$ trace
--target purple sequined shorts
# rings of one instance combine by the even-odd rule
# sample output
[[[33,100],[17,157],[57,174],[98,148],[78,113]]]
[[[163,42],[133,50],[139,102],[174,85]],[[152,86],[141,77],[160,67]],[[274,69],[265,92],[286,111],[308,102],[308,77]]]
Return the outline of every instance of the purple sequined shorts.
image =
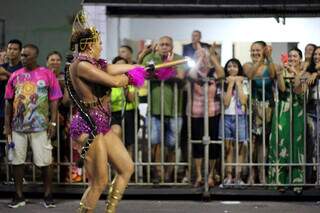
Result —
[[[96,108],[90,108],[89,113],[94,122],[97,127],[97,134],[101,133],[103,134],[107,133],[110,129],[110,115],[100,109]],[[82,134],[90,134],[88,133],[92,131],[86,121],[82,119],[79,112],[78,112],[72,117],[71,126],[71,131],[70,129],[71,138],[74,140],[78,139]]]

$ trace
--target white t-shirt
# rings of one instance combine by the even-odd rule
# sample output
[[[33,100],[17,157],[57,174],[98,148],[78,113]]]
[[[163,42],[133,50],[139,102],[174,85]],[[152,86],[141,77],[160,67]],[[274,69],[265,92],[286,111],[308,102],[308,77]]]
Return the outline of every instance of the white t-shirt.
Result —
[[[236,109],[238,114],[239,115],[245,114],[245,112],[242,108],[240,101],[238,97],[236,97],[236,89],[233,89],[232,94],[232,95],[229,106],[226,108],[225,109],[225,114],[228,115],[236,115]],[[249,93],[249,87],[248,82],[247,80],[243,80],[242,84],[242,88],[245,95],[248,95]]]

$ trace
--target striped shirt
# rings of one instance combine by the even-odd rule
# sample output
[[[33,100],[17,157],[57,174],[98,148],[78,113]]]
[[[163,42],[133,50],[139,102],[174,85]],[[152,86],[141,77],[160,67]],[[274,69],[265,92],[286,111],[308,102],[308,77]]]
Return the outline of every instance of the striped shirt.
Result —
[[[204,117],[205,108],[205,101],[204,86],[205,85],[198,82],[194,82],[196,83],[193,83],[192,96],[192,100],[191,117],[197,118]],[[220,114],[220,98],[218,97],[219,93],[218,91],[219,89],[219,84],[215,83],[217,82],[213,80],[209,82],[208,93],[208,116],[211,117],[215,116],[219,114]],[[214,77],[214,69],[210,69],[208,72],[207,76],[210,77]]]

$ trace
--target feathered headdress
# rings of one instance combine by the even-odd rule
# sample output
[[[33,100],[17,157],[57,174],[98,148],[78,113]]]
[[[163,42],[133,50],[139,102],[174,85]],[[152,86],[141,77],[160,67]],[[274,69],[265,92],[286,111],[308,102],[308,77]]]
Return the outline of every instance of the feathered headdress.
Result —
[[[90,30],[91,34],[91,36],[90,37],[82,38],[80,39],[79,44],[79,50],[83,51],[86,47],[89,42],[94,42],[98,40],[99,38],[99,33],[94,26],[90,26],[89,22],[88,21],[87,16],[83,10],[80,10],[77,14],[73,22],[72,33],[73,34],[80,32],[82,32],[86,30]]]

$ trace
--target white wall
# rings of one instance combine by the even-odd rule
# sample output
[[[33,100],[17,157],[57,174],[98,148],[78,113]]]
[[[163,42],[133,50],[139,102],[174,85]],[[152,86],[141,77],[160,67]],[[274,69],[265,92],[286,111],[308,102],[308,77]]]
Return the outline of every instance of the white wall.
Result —
[[[84,5],[83,8],[88,19],[89,25],[95,26],[99,32],[101,37],[102,43],[105,44],[109,42],[107,39],[108,39],[107,32],[107,27],[106,22],[107,24],[106,7],[104,6],[88,5]],[[101,55],[105,57],[107,55],[107,51],[105,47],[104,49],[103,47]]]
[[[174,39],[183,41],[190,40],[191,32],[195,29],[201,30],[204,41],[210,41],[215,40],[222,43],[222,64],[232,57],[232,42],[251,42],[257,40],[264,40],[268,42],[299,42],[299,46],[302,50],[306,43],[312,42],[320,45],[320,18],[291,18],[286,20],[286,25],[278,24],[274,18],[266,18],[218,19],[181,19],[147,18],[132,18],[123,20],[130,23],[130,33],[126,34],[121,34],[121,39],[126,38],[130,38],[134,40],[143,39],[156,39],[160,36],[166,34],[172,36]]]
[[[164,35],[172,36],[175,40],[184,41],[190,41],[191,32],[196,29],[202,32],[203,41],[217,41],[222,43],[222,64],[232,57],[232,44],[235,42],[251,42],[257,40],[263,40],[269,42],[299,42],[299,46],[302,50],[306,44],[311,42],[320,45],[320,18],[287,18],[285,25],[276,22],[275,18],[193,18],[129,18],[123,18],[107,17],[107,40],[106,47],[108,51],[106,55],[109,58],[116,56],[118,47],[123,39],[139,40],[144,39],[151,39],[155,40]]]

